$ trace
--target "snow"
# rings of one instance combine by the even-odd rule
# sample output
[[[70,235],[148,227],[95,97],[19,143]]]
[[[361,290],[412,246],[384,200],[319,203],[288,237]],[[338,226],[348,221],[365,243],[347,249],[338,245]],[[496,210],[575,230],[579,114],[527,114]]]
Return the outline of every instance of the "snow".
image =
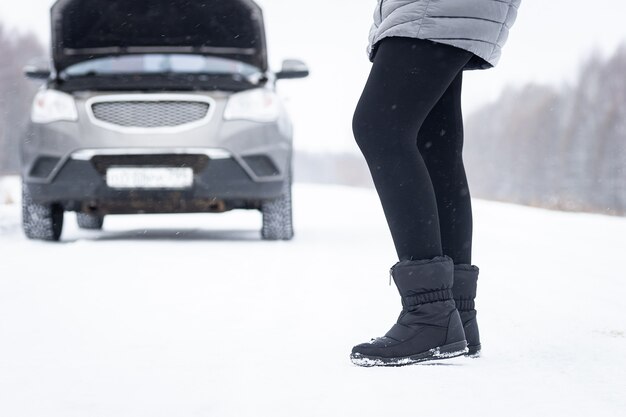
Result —
[[[626,286],[622,265],[626,232],[626,219],[583,214],[568,214],[475,200],[475,263],[481,267],[479,313],[484,351],[480,359],[456,358],[434,364],[389,369],[356,367],[348,361],[351,346],[387,332],[399,313],[399,297],[387,280],[388,267],[396,261],[376,195],[370,190],[297,184],[294,195],[297,238],[292,243],[259,241],[260,216],[253,212],[234,212],[221,215],[120,216],[107,218],[104,232],[78,231],[71,213],[66,216],[67,227],[61,244],[26,241],[19,229],[19,205],[0,205],[0,416],[22,417],[125,416],[387,416],[400,415],[529,416],[623,416],[626,410],[626,324],[623,308]]]
[[[12,204],[19,201],[21,192],[21,179],[17,176],[0,176],[0,206]]]

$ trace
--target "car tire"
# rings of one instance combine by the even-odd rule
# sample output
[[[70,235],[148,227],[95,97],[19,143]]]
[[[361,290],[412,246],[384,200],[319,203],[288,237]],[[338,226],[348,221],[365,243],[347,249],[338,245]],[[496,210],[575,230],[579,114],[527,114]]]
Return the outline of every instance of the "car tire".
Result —
[[[76,215],[78,225],[80,229],[89,230],[102,230],[104,220],[104,216],[100,215],[85,213],[77,212]]]
[[[261,234],[263,240],[291,240],[294,235],[292,215],[292,186],[291,175],[289,175],[283,186],[283,191],[281,196],[275,199],[263,201],[261,209],[263,222]]]
[[[59,241],[63,227],[64,210],[59,204],[42,204],[34,203],[27,185],[23,183],[22,192],[22,224],[24,232],[27,238],[35,240],[52,241]]]

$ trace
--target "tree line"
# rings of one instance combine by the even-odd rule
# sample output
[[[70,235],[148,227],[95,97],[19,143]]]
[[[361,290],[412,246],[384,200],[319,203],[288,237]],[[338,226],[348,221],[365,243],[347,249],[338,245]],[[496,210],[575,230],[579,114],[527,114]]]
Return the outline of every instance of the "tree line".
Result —
[[[44,56],[44,49],[36,36],[30,33],[25,34],[9,31],[0,21],[0,174],[18,173],[19,169],[19,143],[23,138],[25,125],[30,115],[30,110],[32,99],[39,85],[26,79],[23,75],[23,67],[34,59]]]
[[[612,56],[605,58],[595,54],[583,64],[575,84],[560,88],[538,85],[528,85],[519,89],[509,89],[495,102],[472,114],[466,122],[465,158],[473,196],[477,197],[561,210],[596,212],[614,215],[626,215],[626,45],[622,45]]]

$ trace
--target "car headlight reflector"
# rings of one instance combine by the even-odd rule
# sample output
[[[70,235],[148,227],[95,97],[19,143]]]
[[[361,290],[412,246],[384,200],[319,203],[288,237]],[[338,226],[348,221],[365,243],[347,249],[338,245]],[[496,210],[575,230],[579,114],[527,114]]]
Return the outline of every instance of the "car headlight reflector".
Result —
[[[247,120],[259,122],[271,122],[275,121],[279,118],[281,111],[281,104],[279,98],[273,91],[265,89],[255,89],[234,94],[229,99],[224,114],[224,119],[229,120]]]
[[[31,117],[32,122],[37,123],[49,123],[59,121],[78,121],[78,115],[76,105],[73,97],[68,94],[53,90],[41,90],[35,97],[32,108]]]

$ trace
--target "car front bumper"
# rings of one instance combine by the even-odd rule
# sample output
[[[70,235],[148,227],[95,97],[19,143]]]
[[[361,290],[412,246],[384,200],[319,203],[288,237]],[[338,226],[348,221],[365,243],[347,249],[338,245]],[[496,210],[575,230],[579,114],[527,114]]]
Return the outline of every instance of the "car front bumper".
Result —
[[[124,149],[122,154],[114,151],[83,150],[72,155],[64,161],[50,160],[38,168],[34,164],[34,173],[46,177],[45,181],[25,181],[34,202],[45,204],[55,203],[63,205],[66,210],[106,214],[201,212],[218,212],[238,208],[259,208],[262,201],[279,197],[284,189],[284,183],[290,179],[274,165],[270,159],[263,155],[239,157],[209,150],[204,151],[197,149],[179,150],[175,153],[153,151],[149,153],[137,150]],[[192,187],[179,189],[121,189],[109,187],[106,180],[107,170],[111,167],[155,167],[190,168],[194,171]]]

